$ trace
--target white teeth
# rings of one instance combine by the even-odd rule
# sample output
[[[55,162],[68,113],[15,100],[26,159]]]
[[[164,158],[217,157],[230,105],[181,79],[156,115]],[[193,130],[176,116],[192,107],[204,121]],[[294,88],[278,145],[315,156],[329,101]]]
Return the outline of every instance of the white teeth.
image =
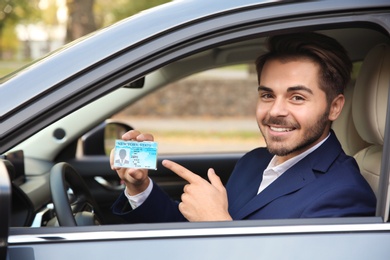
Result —
[[[271,130],[277,132],[285,132],[292,131],[292,129],[290,128],[284,128],[270,127]]]

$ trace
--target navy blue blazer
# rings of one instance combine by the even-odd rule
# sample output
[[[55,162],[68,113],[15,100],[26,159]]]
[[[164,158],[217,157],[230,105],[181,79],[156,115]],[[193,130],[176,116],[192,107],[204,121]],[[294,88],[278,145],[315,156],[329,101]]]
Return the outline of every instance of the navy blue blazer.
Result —
[[[374,193],[361,174],[354,158],[346,155],[343,150],[333,131],[329,138],[318,148],[289,169],[258,195],[257,191],[262,180],[263,173],[273,156],[266,148],[258,148],[246,154],[238,161],[232,174],[226,186],[229,204],[229,212],[234,220],[251,219],[315,218],[326,217],[372,216],[375,214],[376,200]],[[178,210],[178,203],[171,200],[155,183],[153,189],[145,202],[135,210],[131,210],[127,198],[122,194],[114,204],[112,209],[114,214],[121,216],[130,223],[148,222],[163,222],[182,221],[186,220]]]

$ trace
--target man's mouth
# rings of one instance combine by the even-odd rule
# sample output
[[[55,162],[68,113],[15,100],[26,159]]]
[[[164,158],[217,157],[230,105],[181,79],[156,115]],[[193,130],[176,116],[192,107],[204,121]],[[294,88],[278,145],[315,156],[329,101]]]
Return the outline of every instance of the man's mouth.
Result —
[[[276,127],[270,126],[270,128],[272,131],[279,132],[289,132],[294,130],[294,128],[288,128],[280,127]]]
[[[261,123],[265,126],[269,127],[270,130],[276,134],[277,133],[286,133],[291,132],[295,130],[300,129],[300,125],[294,121],[289,121],[284,118],[279,118],[269,117],[271,118],[267,118],[263,119]]]

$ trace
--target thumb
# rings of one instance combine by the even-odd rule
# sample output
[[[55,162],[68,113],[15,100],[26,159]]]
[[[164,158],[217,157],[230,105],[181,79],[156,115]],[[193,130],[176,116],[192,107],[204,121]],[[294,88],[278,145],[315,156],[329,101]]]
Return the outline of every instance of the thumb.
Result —
[[[208,177],[211,184],[216,188],[221,191],[225,191],[225,188],[219,176],[215,173],[214,169],[210,168],[208,171]]]

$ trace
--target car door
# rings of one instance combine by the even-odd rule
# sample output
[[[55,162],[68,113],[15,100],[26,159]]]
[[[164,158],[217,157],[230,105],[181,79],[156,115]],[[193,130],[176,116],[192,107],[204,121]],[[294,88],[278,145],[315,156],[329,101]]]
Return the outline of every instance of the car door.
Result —
[[[240,258],[291,259],[368,259],[387,259],[390,254],[388,243],[390,236],[387,212],[376,217],[320,219],[264,220],[209,223],[140,224],[92,227],[26,228],[11,228],[10,245],[10,259],[44,259],[95,258],[93,259],[122,258],[128,255],[136,258],[205,259],[210,258],[235,259]],[[128,52],[122,51],[123,56],[117,57],[107,64],[98,64],[89,71],[81,73],[79,78],[75,77],[65,83],[63,87],[71,87],[78,84],[83,86],[84,95],[70,95],[63,106],[47,115],[45,122],[39,122],[36,127],[53,122],[52,117],[62,117],[79,108],[84,99],[97,99],[130,79],[132,80],[168,63],[201,50],[232,41],[289,31],[310,30],[318,30],[357,27],[371,22],[371,26],[377,28],[380,24],[388,29],[381,28],[388,36],[389,24],[389,14],[379,7],[373,8],[356,7],[354,1],[312,2],[303,1],[302,3],[290,2],[286,4],[268,5],[263,9],[243,7],[237,12],[226,12],[222,15],[215,15],[199,20],[197,25],[187,27],[183,26],[165,37],[163,33],[147,44]],[[109,170],[107,155],[94,160],[100,160],[101,164],[93,163],[92,155],[85,158],[87,167],[82,169],[82,158],[72,158],[65,155],[76,154],[77,144],[73,143],[70,153],[63,152],[56,159],[67,160],[83,172],[84,177],[94,180],[97,175],[93,170],[103,175],[105,180],[117,177]],[[379,195],[384,201],[381,205],[388,209],[387,192]],[[97,75],[112,75],[107,83]],[[389,173],[389,164],[384,162],[382,172]],[[26,130],[35,120],[31,120],[27,126],[21,126],[20,131]],[[381,180],[388,184],[388,176],[383,176]],[[389,158],[388,148],[384,152],[384,158]],[[161,47],[170,38],[171,45]],[[187,159],[185,154],[184,158],[177,156],[174,160]],[[388,137],[384,147],[389,147]],[[214,24],[211,32],[208,24]],[[105,168],[101,173],[98,165]],[[78,137],[92,128],[87,128]],[[112,115],[103,116],[101,121]],[[94,82],[85,84],[88,79]],[[144,53],[152,53],[149,57]],[[192,163],[190,167],[198,167]],[[158,51],[153,50],[160,47]]]

